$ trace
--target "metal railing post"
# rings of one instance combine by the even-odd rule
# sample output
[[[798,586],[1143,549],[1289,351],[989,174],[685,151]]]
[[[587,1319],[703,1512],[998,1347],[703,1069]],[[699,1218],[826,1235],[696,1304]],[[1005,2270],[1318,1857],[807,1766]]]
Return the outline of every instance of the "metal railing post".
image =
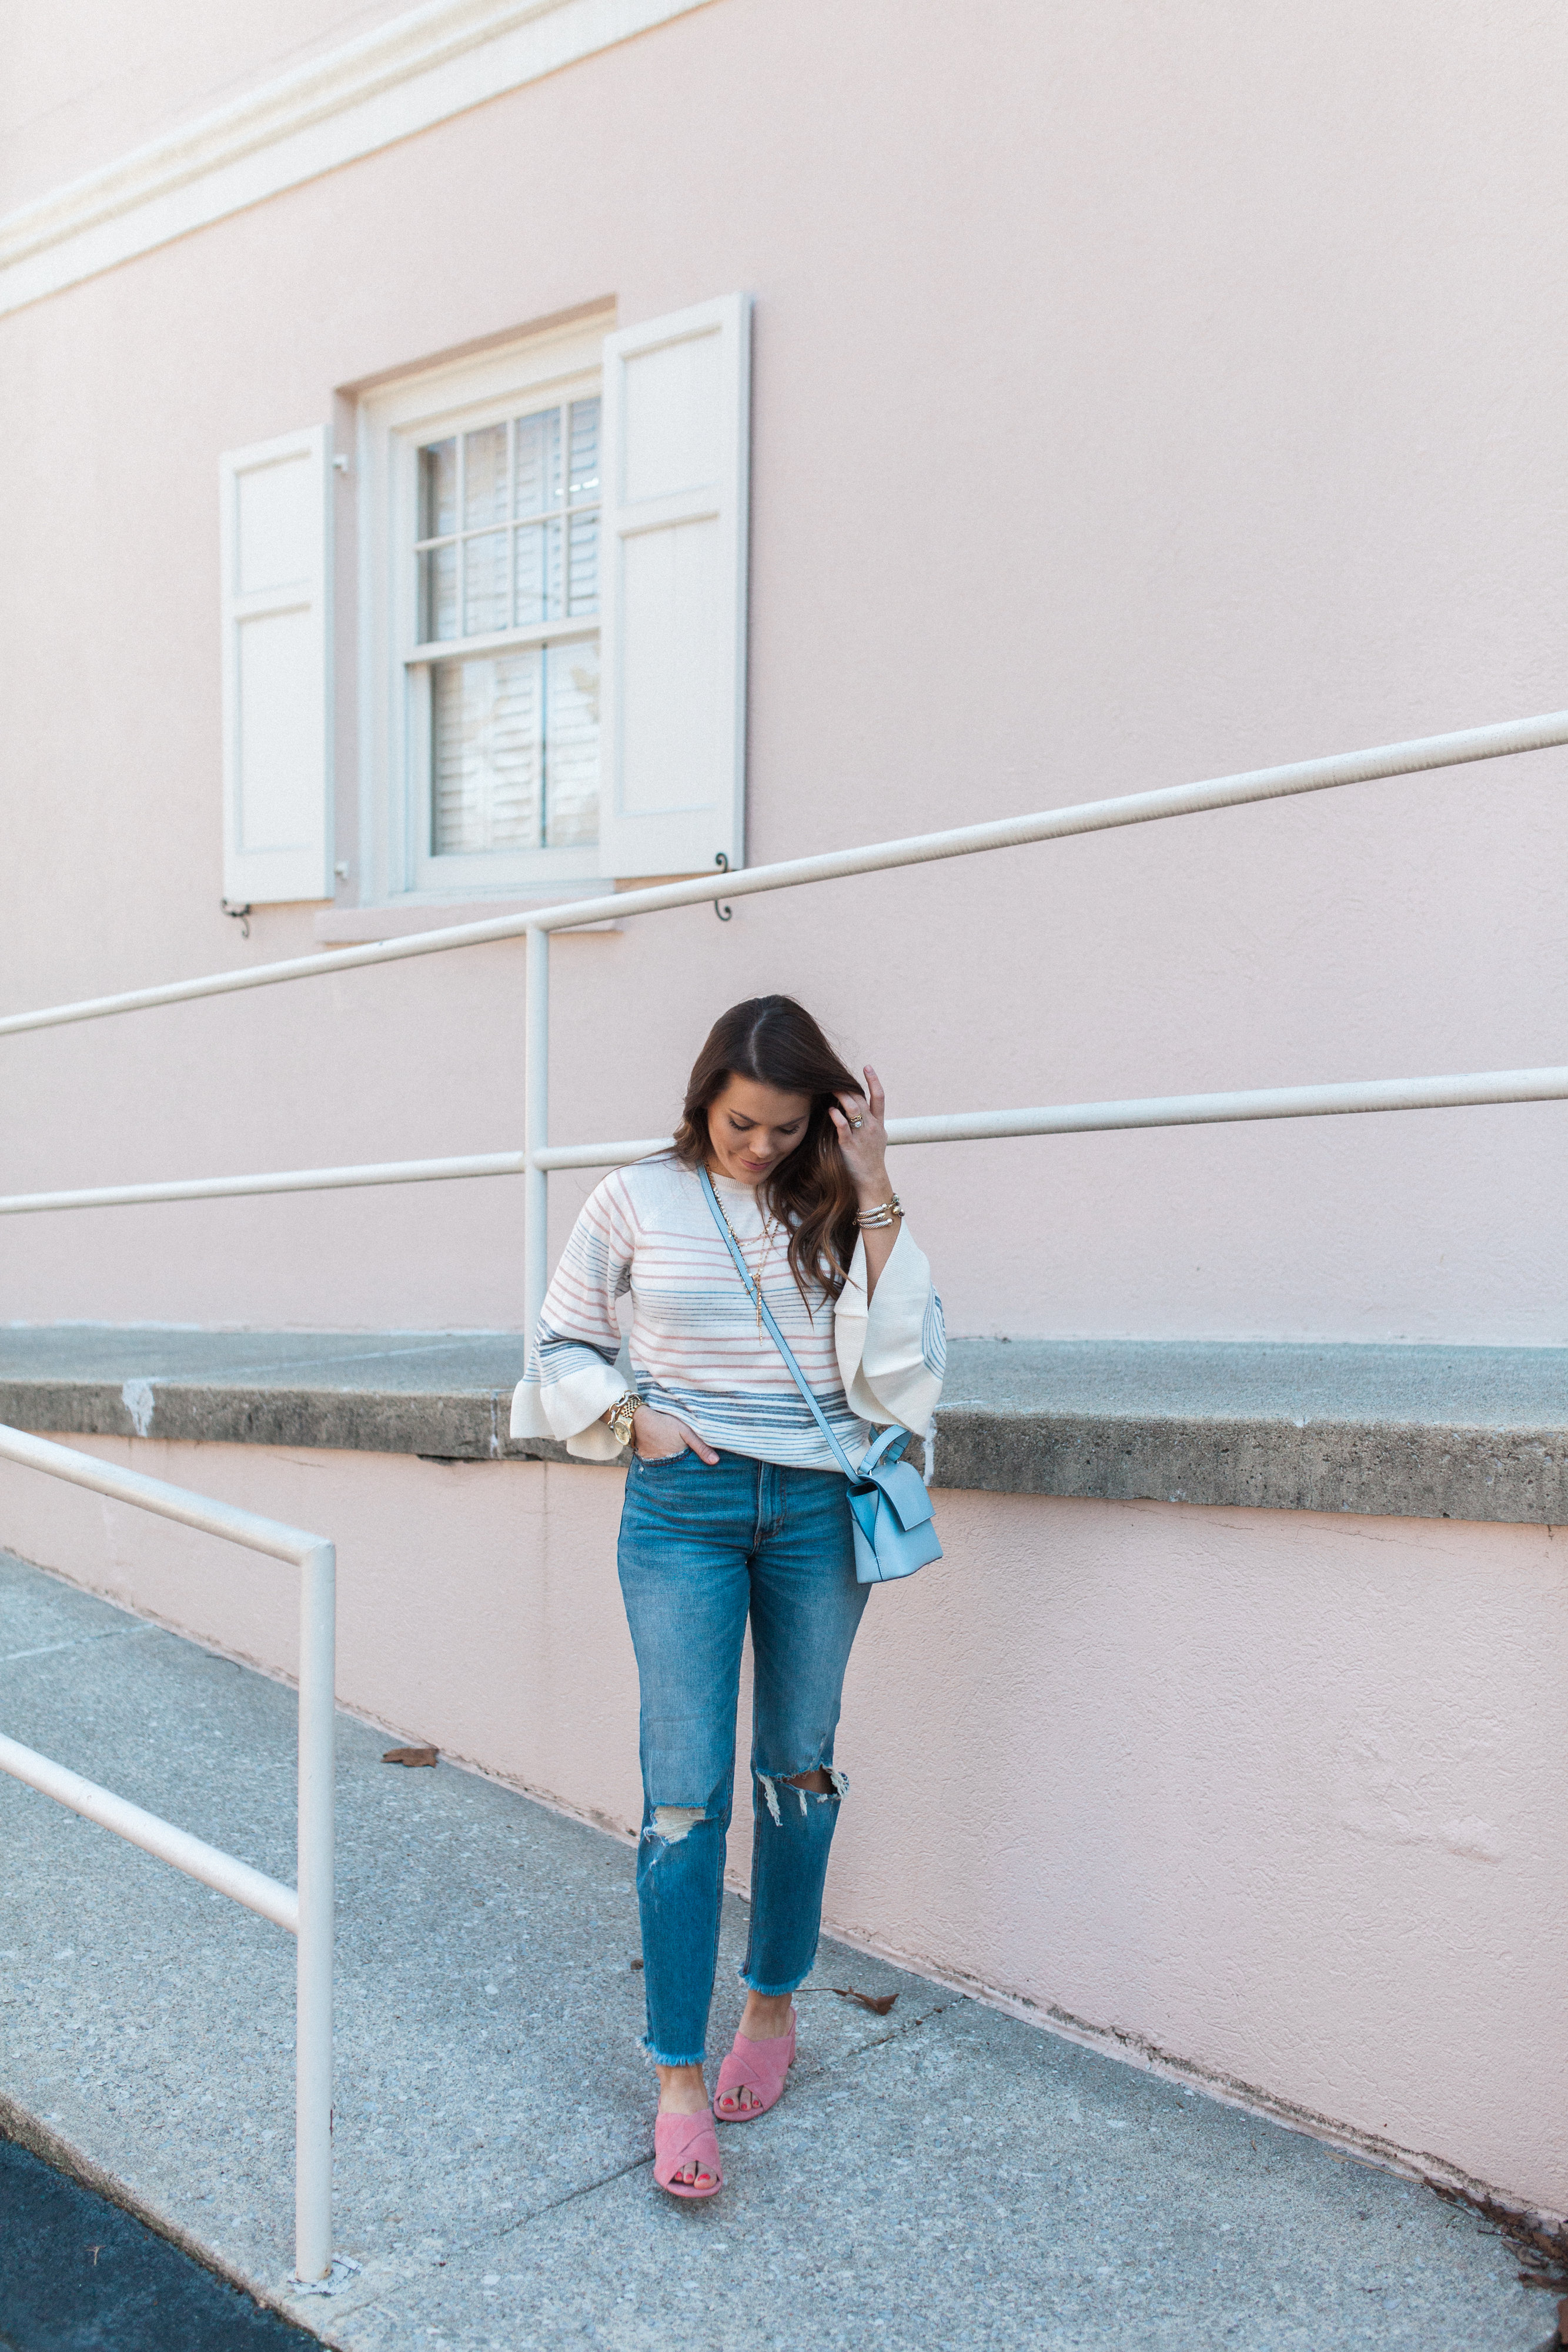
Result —
[[[527,934],[525,1096],[524,1263],[524,1325],[529,1348],[542,1308],[549,1278],[548,1171],[535,1164],[535,1154],[547,1148],[549,1136],[549,974],[550,934],[535,926]]]
[[[287,1562],[299,1575],[297,1885],[292,1888],[20,1744],[0,1736],[0,1769],[292,1933],[297,1937],[296,2084],[296,2277],[304,2284],[326,2280],[332,2269],[332,2057],[334,1940],[335,1546],[326,1538],[0,1424],[0,1458]]]
[[[296,2275],[305,2283],[328,2278],[332,2263],[332,2187],[335,1733],[335,1546],[321,1542],[301,1562],[298,1705],[297,2036],[296,2066]]]

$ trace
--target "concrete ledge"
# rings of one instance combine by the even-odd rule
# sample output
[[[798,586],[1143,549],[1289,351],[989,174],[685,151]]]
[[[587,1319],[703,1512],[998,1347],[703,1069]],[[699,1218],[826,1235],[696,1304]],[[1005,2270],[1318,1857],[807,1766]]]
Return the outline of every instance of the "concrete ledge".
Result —
[[[512,1389],[522,1367],[523,1341],[513,1334],[214,1332],[179,1328],[52,1326],[0,1330],[0,1418],[14,1426],[57,1433],[140,1435],[167,1440],[319,1447],[415,1454],[444,1460],[568,1459],[564,1446],[546,1441],[513,1444],[507,1435]]]
[[[1568,1517],[1568,1349],[1336,1344],[1124,1342],[965,1342],[956,1346],[939,1424],[936,1484],[972,1489],[1529,1524],[1561,1524]]]
[[[1223,1421],[1176,1421],[957,1412],[941,1425],[936,1484],[955,1487],[1115,1499],[1141,1499],[1528,1524],[1568,1524],[1568,1431],[1523,1429],[1504,1438],[1488,1430],[1323,1423],[1302,1428]]]
[[[956,1341],[937,1429],[935,1484],[946,1488],[1533,1524],[1568,1524],[1568,1349],[1258,1343]],[[231,1332],[53,1325],[0,1329],[0,1420],[32,1431],[409,1454],[451,1461],[567,1458],[561,1445],[507,1438],[509,1398],[525,1354],[519,1334]]]

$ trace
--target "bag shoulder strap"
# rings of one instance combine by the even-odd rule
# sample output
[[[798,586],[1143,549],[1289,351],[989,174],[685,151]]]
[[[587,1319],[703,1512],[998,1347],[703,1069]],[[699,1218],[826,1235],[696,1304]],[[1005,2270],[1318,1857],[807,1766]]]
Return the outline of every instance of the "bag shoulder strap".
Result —
[[[703,1190],[716,1227],[727,1246],[752,1301],[844,1475],[852,1482],[862,1481],[894,1437],[906,1434],[896,1423],[874,1439],[859,1470],[854,1468],[820,1407],[768,1307],[753,1278],[720,1207],[706,1165],[699,1171]]]

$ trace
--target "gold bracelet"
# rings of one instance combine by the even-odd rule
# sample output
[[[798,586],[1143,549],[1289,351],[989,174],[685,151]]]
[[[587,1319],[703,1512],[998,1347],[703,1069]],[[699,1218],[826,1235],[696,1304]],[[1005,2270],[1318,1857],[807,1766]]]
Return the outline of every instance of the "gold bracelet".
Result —
[[[629,1391],[602,1416],[619,1445],[624,1446],[630,1443],[635,1413],[642,1401],[637,1391]]]
[[[857,1215],[856,1223],[862,1230],[879,1229],[892,1224],[903,1213],[901,1202],[895,1192],[889,1200],[874,1205],[872,1209]]]

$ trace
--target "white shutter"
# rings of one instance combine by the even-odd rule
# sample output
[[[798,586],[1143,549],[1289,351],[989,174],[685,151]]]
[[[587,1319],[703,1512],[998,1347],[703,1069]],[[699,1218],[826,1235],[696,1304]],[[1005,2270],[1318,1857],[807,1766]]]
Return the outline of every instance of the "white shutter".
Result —
[[[329,483],[325,428],[317,426],[225,456],[220,459],[224,732],[224,897],[235,905],[317,900],[333,896],[330,767]]]
[[[712,868],[720,852],[736,866],[743,860],[750,298],[733,294],[607,337],[604,345],[604,555],[601,870],[615,876],[691,873]]]

